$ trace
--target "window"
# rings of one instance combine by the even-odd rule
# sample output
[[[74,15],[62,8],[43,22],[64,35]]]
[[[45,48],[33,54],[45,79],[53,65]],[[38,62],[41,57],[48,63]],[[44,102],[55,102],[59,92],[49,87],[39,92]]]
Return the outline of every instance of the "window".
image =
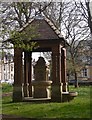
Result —
[[[11,65],[11,71],[13,71],[13,65]]]
[[[87,69],[85,67],[83,70],[83,77],[87,77]]]

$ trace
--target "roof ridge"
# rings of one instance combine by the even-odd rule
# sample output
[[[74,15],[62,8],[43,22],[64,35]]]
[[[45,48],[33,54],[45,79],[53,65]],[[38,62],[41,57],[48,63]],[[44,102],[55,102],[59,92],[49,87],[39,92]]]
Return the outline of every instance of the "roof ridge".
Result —
[[[23,27],[19,29],[19,33],[20,32],[30,24],[34,19],[32,18],[31,20],[26,23]]]
[[[55,32],[60,38],[63,37],[63,36],[60,31],[55,25],[49,18],[45,17],[45,19],[47,22]]]

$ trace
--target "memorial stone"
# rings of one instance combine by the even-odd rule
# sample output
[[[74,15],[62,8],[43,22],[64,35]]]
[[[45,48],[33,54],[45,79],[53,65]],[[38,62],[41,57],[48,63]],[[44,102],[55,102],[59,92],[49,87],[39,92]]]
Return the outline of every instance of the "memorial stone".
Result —
[[[48,92],[50,92],[49,89],[48,89],[51,84],[51,81],[47,81],[46,68],[46,63],[43,57],[39,57],[39,58],[35,66],[34,67],[34,79],[35,79],[32,83],[34,89],[33,96],[35,98],[48,98],[50,93]]]

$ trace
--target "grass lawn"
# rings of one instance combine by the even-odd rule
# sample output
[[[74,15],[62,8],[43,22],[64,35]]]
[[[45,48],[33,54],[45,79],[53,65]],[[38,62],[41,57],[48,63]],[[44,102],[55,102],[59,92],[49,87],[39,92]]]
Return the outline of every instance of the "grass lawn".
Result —
[[[78,92],[78,96],[73,100],[71,102],[59,103],[34,103],[24,102],[14,103],[12,102],[12,98],[11,96],[7,96],[3,97],[2,102],[2,113],[5,114],[15,115],[24,117],[37,118],[91,118],[91,105],[90,92],[92,88],[92,86],[82,86],[78,88],[75,89],[73,86],[70,86],[70,91],[76,91]],[[12,87],[5,85],[3,85],[2,89],[4,93],[12,91]]]

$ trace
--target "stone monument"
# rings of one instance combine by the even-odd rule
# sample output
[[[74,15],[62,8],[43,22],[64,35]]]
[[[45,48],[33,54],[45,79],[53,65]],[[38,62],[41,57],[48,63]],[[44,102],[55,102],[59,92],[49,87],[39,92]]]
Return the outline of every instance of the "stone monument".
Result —
[[[33,89],[34,89],[33,92],[33,98],[49,98],[50,96],[50,91],[49,87],[51,86],[52,81],[48,81],[46,67],[47,69],[46,63],[43,57],[39,57],[39,58],[37,62],[34,67],[34,79],[36,80],[32,81]]]

